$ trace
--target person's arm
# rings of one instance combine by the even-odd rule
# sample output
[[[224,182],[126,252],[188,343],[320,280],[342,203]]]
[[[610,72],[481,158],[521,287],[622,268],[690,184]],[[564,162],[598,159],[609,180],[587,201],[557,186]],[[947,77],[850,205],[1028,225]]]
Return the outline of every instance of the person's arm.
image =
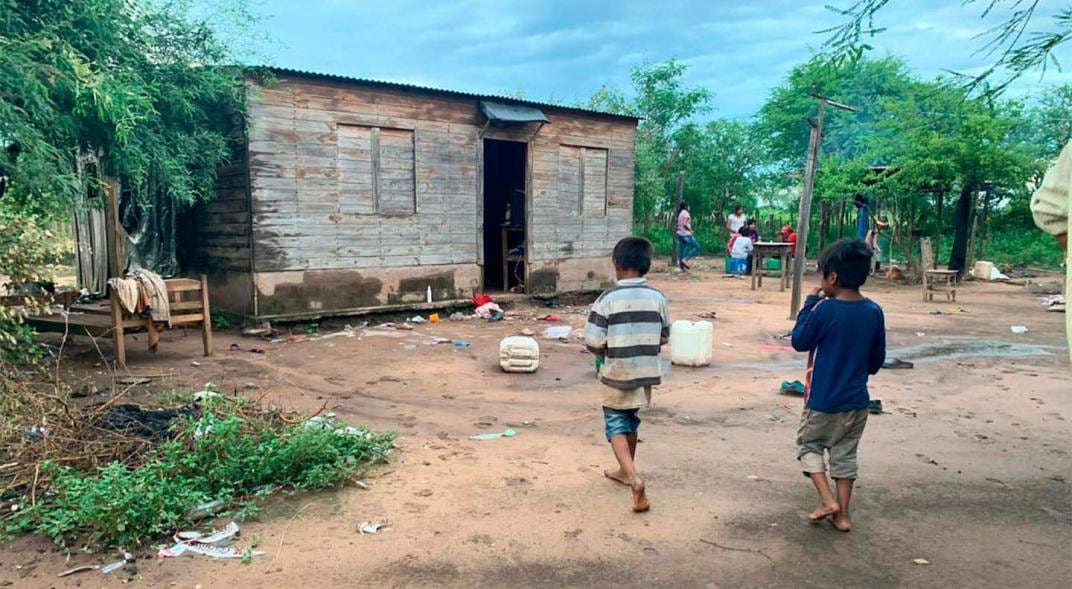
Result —
[[[1072,179],[1072,140],[1063,149],[1056,162],[1047,172],[1040,186],[1031,199],[1031,210],[1036,226],[1055,237],[1067,251],[1069,202]]]
[[[750,239],[746,238],[746,243],[745,241],[744,249],[746,250],[746,254],[752,252],[754,248],[754,244],[752,239]]]
[[[733,232],[733,230],[731,227],[730,216],[727,216],[725,220],[725,228],[729,231]]]
[[[820,312],[822,308],[820,304],[823,300],[816,289],[807,297],[801,310],[798,314],[796,322],[792,332],[791,341],[792,347],[798,351],[811,351],[817,346],[826,328],[825,313]]]
[[[884,321],[884,315],[879,309],[878,324],[878,328],[875,334],[871,347],[869,358],[868,372],[872,375],[877,374],[885,362],[886,352],[886,333]]]
[[[664,297],[660,304],[660,312],[662,323],[660,342],[661,345],[665,345],[669,343],[671,320],[669,310],[669,304]]]
[[[608,332],[608,322],[602,305],[603,299],[599,298],[593,305],[589,315],[584,334],[585,344],[588,350],[595,354],[600,356],[604,355],[607,346]]]

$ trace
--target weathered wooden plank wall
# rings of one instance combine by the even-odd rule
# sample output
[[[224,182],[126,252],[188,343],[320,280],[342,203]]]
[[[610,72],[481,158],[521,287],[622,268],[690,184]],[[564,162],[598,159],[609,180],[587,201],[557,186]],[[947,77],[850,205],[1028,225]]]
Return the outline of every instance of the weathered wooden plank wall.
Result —
[[[476,265],[481,263],[480,130],[483,126],[476,99],[295,76],[283,76],[271,87],[251,86],[249,157],[254,272],[260,273],[321,270],[369,270],[442,265]],[[529,143],[529,256],[535,268],[568,259],[605,258],[617,239],[631,232],[635,127],[632,121],[547,109],[551,121]],[[487,137],[528,139],[532,133],[490,129]]]

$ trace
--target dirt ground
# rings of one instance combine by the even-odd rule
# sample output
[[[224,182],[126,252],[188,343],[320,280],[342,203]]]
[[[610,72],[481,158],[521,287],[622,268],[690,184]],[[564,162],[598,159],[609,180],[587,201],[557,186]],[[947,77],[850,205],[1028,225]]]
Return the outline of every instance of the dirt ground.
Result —
[[[324,404],[346,421],[399,432],[399,449],[391,465],[371,473],[369,490],[353,488],[270,501],[260,519],[242,524],[243,541],[256,537],[267,554],[248,565],[199,557],[156,560],[150,554],[108,578],[94,571],[58,580],[55,574],[78,564],[109,562],[114,555],[65,554],[42,540],[21,538],[0,547],[0,587],[116,587],[129,579],[144,587],[470,587],[497,586],[598,587],[1065,587],[1072,576],[1072,431],[1072,374],[1063,344],[1063,316],[1045,311],[1028,287],[974,282],[961,286],[958,303],[922,303],[919,289],[878,280],[864,290],[886,310],[890,355],[916,362],[913,370],[884,371],[872,379],[872,397],[882,399],[887,413],[871,416],[861,448],[862,473],[854,497],[854,531],[846,535],[804,520],[817,501],[794,459],[793,442],[802,400],[776,394],[781,381],[802,378],[803,356],[784,350],[789,297],[773,280],[754,293],[747,282],[705,270],[689,278],[655,275],[652,282],[667,294],[675,319],[715,310],[715,364],[694,370],[674,366],[643,416],[637,460],[654,506],[648,514],[632,514],[629,491],[601,476],[614,462],[603,434],[592,358],[575,342],[542,341],[542,366],[534,375],[503,374],[497,367],[498,341],[528,326],[540,333],[547,324],[531,318],[551,311],[576,328],[584,325],[585,308],[513,307],[523,317],[498,323],[471,321],[421,325],[413,333],[371,329],[366,336],[274,345],[219,332],[214,357],[200,358],[198,333],[169,332],[158,356],[149,357],[142,340],[128,342],[130,372],[156,375],[154,389],[199,388],[206,382],[269,402],[311,411]],[[67,364],[74,377],[105,378],[91,347],[81,340]],[[392,525],[378,535],[359,535],[358,522],[386,518]],[[510,428],[518,432],[514,438],[472,442],[467,436]],[[434,336],[469,341],[471,349],[429,344]],[[230,343],[267,348],[266,355],[227,351]],[[1013,324],[1030,328],[1025,336],[1010,333]]]

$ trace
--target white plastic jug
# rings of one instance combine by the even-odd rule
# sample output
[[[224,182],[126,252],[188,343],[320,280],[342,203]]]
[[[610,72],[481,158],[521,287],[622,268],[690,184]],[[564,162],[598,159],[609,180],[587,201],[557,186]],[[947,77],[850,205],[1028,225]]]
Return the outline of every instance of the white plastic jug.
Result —
[[[509,336],[500,341],[500,365],[504,372],[513,372],[530,373],[538,370],[540,354],[538,341],[530,337],[520,336]]]
[[[695,321],[679,320],[672,323],[670,335],[670,353],[672,363],[685,366],[705,366],[711,364],[713,353],[713,324],[707,321]]]

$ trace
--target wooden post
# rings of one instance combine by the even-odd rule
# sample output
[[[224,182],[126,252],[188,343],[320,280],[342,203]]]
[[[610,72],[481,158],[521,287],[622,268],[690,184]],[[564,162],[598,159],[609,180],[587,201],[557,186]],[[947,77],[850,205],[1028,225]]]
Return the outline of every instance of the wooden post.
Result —
[[[212,355],[212,320],[209,297],[207,275],[200,275],[200,293],[203,319],[202,324],[202,333],[204,352],[204,356],[208,357]]]
[[[124,268],[123,250],[124,232],[119,221],[118,205],[120,194],[120,186],[118,180],[112,178],[104,179],[106,247],[108,258],[108,266],[109,278],[122,276]]]
[[[110,292],[110,315],[112,323],[112,332],[115,356],[118,367],[122,368],[126,367],[123,315],[123,311],[120,305],[118,294],[113,291]]]
[[[825,103],[821,100],[820,105],[818,124],[812,127],[810,137],[804,188],[800,201],[798,211],[797,233],[798,237],[797,254],[794,258],[792,282],[790,319],[795,320],[797,316],[801,302],[802,278],[804,273],[807,248],[810,213],[814,179],[821,139],[821,128]]]
[[[678,178],[676,196],[676,203],[674,211],[671,217],[672,257],[671,264],[674,266],[678,265],[680,260],[679,255],[679,249],[676,231],[677,217],[679,213],[683,196],[684,171],[679,171]]]
[[[940,190],[937,194],[936,219],[936,230],[934,251],[939,255],[941,250],[941,237],[944,227],[943,218],[944,190]],[[930,263],[934,263],[933,259]]]
[[[978,204],[980,191],[977,186],[972,195],[970,215],[971,221],[971,229],[969,235],[964,272],[971,272],[973,268],[975,259],[975,254],[974,249],[976,245],[978,225]]]

